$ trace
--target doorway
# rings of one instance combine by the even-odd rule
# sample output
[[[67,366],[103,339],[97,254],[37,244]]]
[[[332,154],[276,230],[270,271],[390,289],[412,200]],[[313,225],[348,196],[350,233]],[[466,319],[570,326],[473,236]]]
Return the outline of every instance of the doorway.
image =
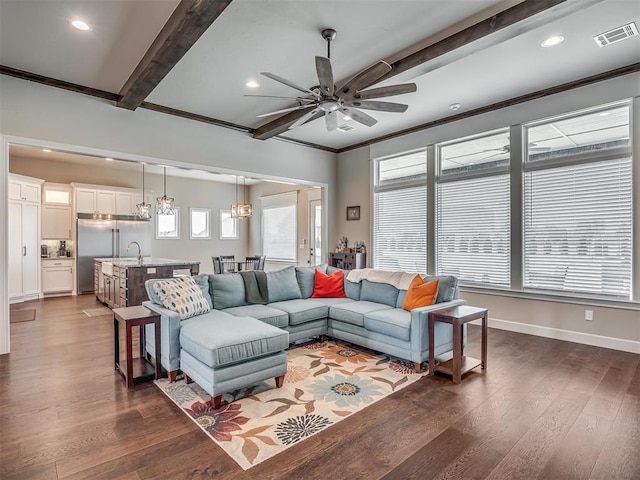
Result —
[[[309,200],[309,236],[310,240],[309,245],[309,256],[308,265],[318,265],[322,263],[323,248],[322,245],[322,238],[323,234],[322,229],[322,201],[319,199]]]

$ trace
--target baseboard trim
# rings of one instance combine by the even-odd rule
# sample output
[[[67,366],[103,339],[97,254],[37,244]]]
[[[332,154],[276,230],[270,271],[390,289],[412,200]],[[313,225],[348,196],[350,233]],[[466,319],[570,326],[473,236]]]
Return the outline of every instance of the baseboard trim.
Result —
[[[560,340],[600,347],[640,354],[640,342],[629,340],[560,329],[493,318],[489,318],[488,322],[488,326],[493,328]],[[469,323],[478,325],[482,324],[479,319]]]

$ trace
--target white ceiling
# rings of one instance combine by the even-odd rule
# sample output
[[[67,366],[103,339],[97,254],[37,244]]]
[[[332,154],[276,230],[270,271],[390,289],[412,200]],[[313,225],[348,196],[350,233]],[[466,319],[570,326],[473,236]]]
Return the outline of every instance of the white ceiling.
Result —
[[[326,54],[326,45],[319,32],[328,26],[338,31],[330,52],[335,80],[345,79],[381,59],[391,60],[446,37],[522,0],[234,0],[147,98],[151,102],[255,129],[272,118],[256,118],[259,114],[293,105],[285,100],[244,97],[245,94],[295,96],[298,92],[260,75],[261,71],[273,72],[307,88],[317,84],[313,57]],[[418,85],[418,92],[388,99],[410,105],[406,113],[370,112],[379,122],[370,128],[348,120],[355,130],[327,132],[321,119],[286,132],[283,136],[338,149],[428,122],[640,61],[640,36],[599,49],[592,36],[633,21],[640,27],[640,0],[603,0],[560,19],[532,29],[522,28],[518,35],[437,68],[432,63],[384,83],[390,84],[412,80]],[[23,0],[0,0],[0,65],[114,93],[118,93],[178,3],[178,0],[93,0],[89,1]],[[540,41],[552,34],[564,35],[566,41],[554,48],[541,48]],[[78,16],[94,27],[87,33],[70,28],[69,20]],[[247,79],[259,80],[261,87],[253,91],[244,86]],[[461,109],[454,113],[447,106],[460,102]]]

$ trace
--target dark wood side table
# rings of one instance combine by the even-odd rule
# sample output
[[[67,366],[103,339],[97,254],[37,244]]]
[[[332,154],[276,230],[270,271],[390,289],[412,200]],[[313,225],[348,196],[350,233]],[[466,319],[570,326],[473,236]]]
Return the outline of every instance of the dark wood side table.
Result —
[[[133,387],[138,382],[152,378],[159,379],[161,375],[160,348],[160,315],[143,306],[135,306],[131,307],[113,309],[114,321],[114,363],[115,369],[123,378],[128,388]],[[144,325],[155,323],[155,367],[145,358],[145,332]],[[134,326],[139,326],[140,336],[140,358],[133,358],[132,331]],[[121,362],[120,357],[119,324],[125,324],[126,336],[126,359]]]
[[[487,331],[488,309],[469,306],[458,306],[446,309],[430,312],[428,325],[429,331],[429,375],[433,376],[437,370],[452,376],[454,383],[460,383],[463,374],[479,366],[485,371],[487,363]],[[434,355],[434,329],[435,322],[451,323],[453,331],[453,358],[436,366]],[[481,360],[463,355],[463,324],[477,319],[482,319]]]

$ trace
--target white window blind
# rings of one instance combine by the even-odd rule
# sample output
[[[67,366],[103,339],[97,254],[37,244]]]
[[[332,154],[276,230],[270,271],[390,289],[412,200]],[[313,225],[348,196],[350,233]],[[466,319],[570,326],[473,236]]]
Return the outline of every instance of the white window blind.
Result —
[[[264,197],[261,198],[262,210],[262,229],[263,253],[269,261],[297,262],[297,192],[290,192],[288,193]]]
[[[529,171],[524,174],[524,286],[532,289],[555,290],[605,295],[629,298],[631,293],[632,243],[632,166],[631,157],[618,159]]]
[[[495,176],[441,183],[437,187],[437,219],[436,223],[437,269],[438,274],[457,276],[461,282],[510,287],[510,196],[509,174]]]
[[[374,252],[373,262],[374,268],[386,270],[426,273],[427,267],[426,257],[427,253],[426,237],[427,205],[426,186],[410,187],[378,192],[374,194]]]

